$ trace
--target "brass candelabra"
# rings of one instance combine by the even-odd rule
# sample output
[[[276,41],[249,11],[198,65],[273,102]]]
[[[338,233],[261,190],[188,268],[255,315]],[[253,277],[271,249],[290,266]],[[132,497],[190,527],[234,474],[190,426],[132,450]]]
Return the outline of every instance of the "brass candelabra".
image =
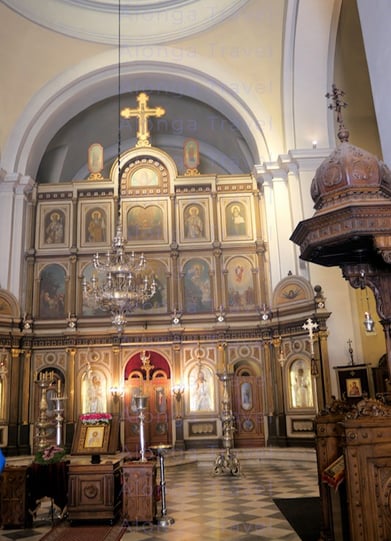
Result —
[[[49,420],[47,413],[48,410],[47,391],[55,384],[54,373],[50,372],[41,372],[38,377],[35,378],[35,384],[40,388],[41,396],[40,395],[39,414],[38,420],[36,423],[37,432],[36,436],[38,449],[41,451],[45,449],[48,445],[48,439],[47,435],[48,431],[48,427],[52,424]]]
[[[234,452],[232,452],[233,444],[233,435],[235,431],[235,420],[232,411],[231,399],[229,389],[229,384],[233,377],[233,373],[228,373],[225,367],[223,372],[216,375],[223,384],[222,408],[221,415],[223,439],[223,446],[225,450],[219,454],[216,458],[214,466],[214,475],[229,474],[236,476],[240,475],[240,463]]]

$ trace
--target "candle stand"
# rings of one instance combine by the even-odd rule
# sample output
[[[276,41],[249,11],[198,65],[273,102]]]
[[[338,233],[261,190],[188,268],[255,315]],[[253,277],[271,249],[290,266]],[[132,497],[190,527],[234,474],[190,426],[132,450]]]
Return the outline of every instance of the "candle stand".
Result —
[[[161,501],[161,515],[156,518],[156,522],[159,526],[166,527],[174,523],[176,521],[171,517],[167,516],[166,497],[166,488],[165,473],[164,456],[167,451],[171,448],[171,445],[167,445],[161,444],[162,445],[151,446],[150,449],[159,457],[160,473]]]
[[[141,454],[140,462],[147,462],[147,458],[145,456],[145,440],[144,429],[145,411],[147,408],[148,401],[148,397],[142,395],[140,396],[136,396],[135,399],[136,407],[139,413],[139,417],[140,427],[139,426],[140,434],[140,456]]]
[[[56,414],[55,418],[56,422],[56,446],[61,447],[63,443],[63,429],[64,415],[63,417],[64,409],[64,401],[67,400],[67,397],[58,395],[54,400],[56,405],[54,412]]]
[[[240,463],[236,455],[232,452],[233,444],[233,434],[235,430],[234,421],[234,417],[232,413],[231,399],[228,387],[229,382],[232,380],[233,376],[224,369],[224,372],[216,374],[223,385],[223,393],[221,418],[222,422],[223,444],[225,451],[219,454],[216,458],[214,468],[214,474],[218,475],[230,473],[231,475],[238,476],[240,475]]]
[[[39,407],[39,415],[37,423],[36,421],[37,433],[36,437],[38,442],[37,446],[40,451],[44,450],[48,445],[47,430],[51,423],[48,419],[47,412],[48,409],[47,394],[49,387],[52,387],[55,381],[53,377],[49,376],[51,374],[41,373],[39,378],[35,380],[35,384],[40,388],[41,392],[40,402]]]

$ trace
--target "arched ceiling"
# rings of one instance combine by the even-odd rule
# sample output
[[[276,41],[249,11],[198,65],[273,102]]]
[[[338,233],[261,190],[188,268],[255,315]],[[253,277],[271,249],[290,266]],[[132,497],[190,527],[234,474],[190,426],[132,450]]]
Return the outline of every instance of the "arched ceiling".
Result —
[[[186,138],[196,138],[200,144],[201,163],[199,167],[200,173],[222,174],[247,173],[251,171],[255,159],[242,135],[226,117],[208,105],[189,97],[182,95],[145,89],[149,97],[148,107],[162,106],[167,113],[159,119],[151,118],[149,123],[150,139],[152,145],[161,148],[171,155],[175,161],[180,174],[184,172],[183,157],[183,144]],[[86,168],[87,150],[91,143],[98,142],[105,148],[105,174],[108,172],[118,152],[118,135],[120,127],[121,153],[135,145],[138,123],[135,118],[128,120],[119,117],[118,95],[101,101],[86,109],[69,121],[53,138],[48,146],[38,172],[36,182],[43,183],[85,178],[89,174]],[[137,108],[137,93],[133,92],[121,95],[120,108],[128,107]]]
[[[160,91],[162,79],[151,80],[151,74],[130,74],[131,82],[122,80],[121,88],[132,88],[131,92],[123,94],[120,98],[112,93],[107,98],[96,97],[96,102],[79,111],[71,118],[51,137],[36,174],[34,166],[28,169],[38,182],[56,182],[83,178],[88,175],[86,164],[87,149],[92,142],[100,142],[104,148],[106,173],[118,153],[119,106],[137,107],[137,92],[146,91],[150,97],[150,106],[163,106],[166,111],[164,118],[150,121],[151,145],[162,148],[174,158],[180,173],[184,171],[183,160],[183,141],[191,136],[199,141],[201,154],[200,172],[218,174],[248,173],[259,158],[254,152],[254,143],[246,140],[241,127],[219,110],[199,92],[199,99],[187,94],[186,90],[169,90],[169,75],[164,85],[165,91]],[[119,36],[121,45],[159,44],[166,41],[190,36],[220,23],[237,12],[249,0],[220,0],[212,5],[209,0],[146,0],[142,2],[133,0],[50,0],[49,9],[43,10],[39,3],[16,0],[5,0],[5,4],[27,19],[44,27],[79,39],[118,45]],[[121,121],[121,151],[134,146],[137,120]],[[82,95],[75,95],[71,100],[83,100]],[[88,92],[95,94],[92,86]],[[116,84],[111,88],[115,93]]]
[[[152,74],[153,63],[144,61],[132,63],[128,70],[128,77],[121,86],[121,107],[135,107],[138,92],[145,91],[150,95],[150,106],[164,106],[166,113],[163,119],[151,121],[151,142],[173,156],[180,173],[184,171],[182,155],[183,142],[188,137],[194,137],[200,142],[201,156],[200,172],[214,174],[249,173],[254,165],[270,158],[266,141],[261,141],[262,129],[247,112],[253,110],[261,117],[260,110],[243,103],[233,101],[228,88],[223,99],[220,75],[213,73],[214,81],[207,73],[193,94],[169,84],[172,80],[194,87],[194,65],[185,66],[178,59],[176,69],[183,74],[183,79],[175,79],[172,71],[162,69]],[[37,126],[37,117],[32,114],[26,125],[21,124],[27,139],[32,139],[31,152],[27,157],[22,146],[15,151],[17,164],[27,165],[19,168],[40,182],[53,182],[82,178],[87,175],[86,160],[88,146],[93,142],[100,142],[105,148],[106,169],[110,167],[118,148],[118,123],[119,113],[115,63],[109,63],[100,70],[90,71],[90,83],[65,99],[65,94],[86,78],[82,73],[73,81],[65,81],[57,96],[57,117],[52,114],[53,98],[48,94],[46,101],[31,103],[30,110],[39,112],[41,106],[40,133]],[[156,44],[175,38],[190,36],[214,25],[235,14],[249,0],[221,0],[211,4],[210,0],[146,0],[142,2],[131,0],[121,0],[121,26],[125,26],[121,44]],[[52,0],[46,5],[51,9],[42,10],[41,2],[26,2],[22,0],[2,0],[6,5],[26,18],[44,27],[81,39],[116,44],[118,37],[118,0]],[[121,122],[121,150],[125,150],[135,143],[136,119]],[[346,62],[343,72],[347,81],[351,78],[349,74],[354,67],[352,63]],[[104,84],[113,86],[110,91],[102,91]],[[60,117],[65,110],[71,112],[61,121]],[[245,114],[239,114],[235,109],[239,105]],[[345,34],[345,25],[339,29],[340,34]],[[346,38],[350,46],[354,41]],[[148,50],[152,50],[154,45],[148,45]]]

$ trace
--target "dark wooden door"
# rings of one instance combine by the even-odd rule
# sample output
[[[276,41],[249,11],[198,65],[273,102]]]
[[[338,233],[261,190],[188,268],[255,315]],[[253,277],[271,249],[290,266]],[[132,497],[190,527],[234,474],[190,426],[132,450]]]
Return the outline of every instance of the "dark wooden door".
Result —
[[[147,450],[149,446],[161,444],[170,444],[172,440],[171,427],[171,387],[170,380],[164,370],[158,370],[152,373],[151,379],[145,380],[143,374],[138,370],[131,373],[126,383],[125,394],[125,450],[131,454],[137,455],[140,450],[140,422],[139,413],[136,408],[135,397],[142,395],[148,396],[147,407],[144,413],[144,429],[145,447]]]
[[[264,425],[263,418],[262,381],[260,377],[254,375],[249,367],[241,367],[235,374],[233,379],[232,398],[232,407],[235,418],[235,426],[234,441],[235,447],[259,447],[265,445]]]

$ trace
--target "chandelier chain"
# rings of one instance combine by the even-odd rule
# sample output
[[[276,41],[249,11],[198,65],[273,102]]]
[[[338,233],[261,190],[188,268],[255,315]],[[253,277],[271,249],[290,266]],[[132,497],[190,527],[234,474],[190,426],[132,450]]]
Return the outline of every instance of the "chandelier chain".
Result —
[[[143,253],[137,257],[133,251],[129,254],[125,251],[126,241],[123,234],[123,227],[121,211],[121,82],[121,4],[119,0],[118,7],[118,144],[117,167],[117,212],[114,236],[111,247],[105,255],[94,254],[92,260],[94,271],[89,282],[83,276],[82,287],[84,301],[93,308],[111,312],[112,316],[112,323],[118,332],[122,332],[126,324],[126,316],[133,312],[135,308],[141,307],[154,296],[157,290],[157,285],[151,270],[147,267],[147,263]]]

